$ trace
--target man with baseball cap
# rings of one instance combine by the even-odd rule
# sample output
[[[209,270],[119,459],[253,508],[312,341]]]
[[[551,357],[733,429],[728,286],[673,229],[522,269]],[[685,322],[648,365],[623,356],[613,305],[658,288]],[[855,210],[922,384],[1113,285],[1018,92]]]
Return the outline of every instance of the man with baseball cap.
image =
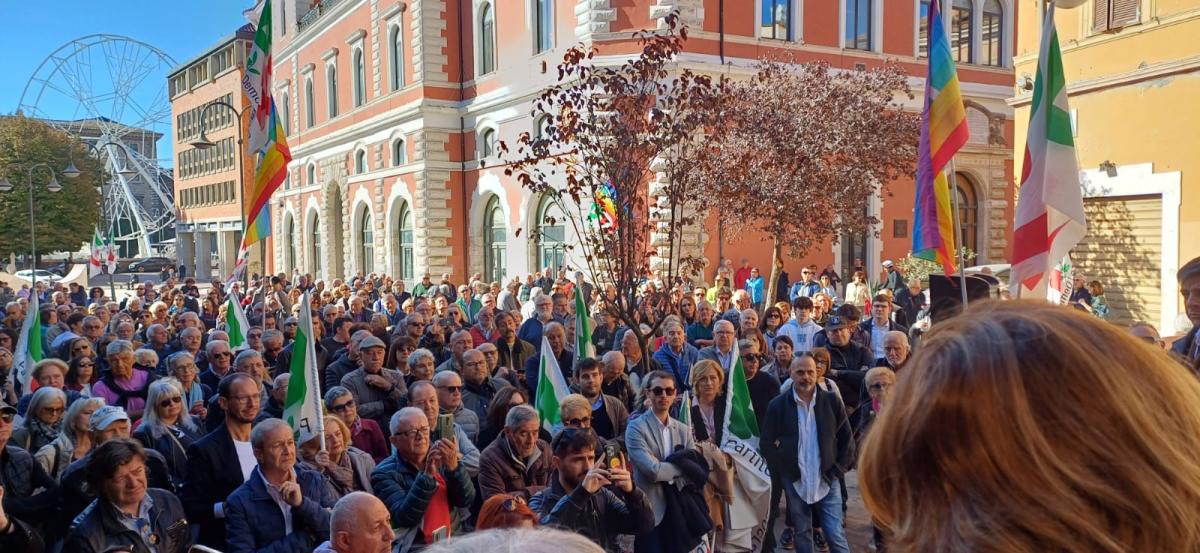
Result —
[[[894,293],[904,289],[907,285],[905,278],[899,271],[891,259],[882,262],[885,273],[885,281],[881,288],[886,288],[890,290]]]
[[[80,459],[70,464],[65,471],[61,480],[62,498],[62,512],[58,522],[66,526],[96,498],[96,491],[87,486],[87,466],[90,458],[100,445],[115,438],[130,438],[131,427],[130,418],[123,408],[115,406],[105,405],[94,411],[89,420],[89,435],[92,445],[91,451]],[[145,463],[149,486],[170,491],[175,490],[165,458],[157,450],[145,449],[146,458]]]
[[[388,423],[390,415],[401,407],[400,402],[407,392],[403,377],[398,371],[383,368],[386,355],[386,344],[376,336],[370,335],[361,340],[358,346],[358,367],[341,378],[340,385],[349,390],[357,403],[359,416],[376,421],[383,427]]]
[[[827,348],[830,354],[830,365],[827,375],[836,382],[841,392],[845,404],[850,411],[861,402],[861,391],[865,371],[871,367],[875,359],[867,348],[852,341],[851,334],[856,327],[850,320],[841,315],[835,315],[830,317],[823,331],[828,339]]]

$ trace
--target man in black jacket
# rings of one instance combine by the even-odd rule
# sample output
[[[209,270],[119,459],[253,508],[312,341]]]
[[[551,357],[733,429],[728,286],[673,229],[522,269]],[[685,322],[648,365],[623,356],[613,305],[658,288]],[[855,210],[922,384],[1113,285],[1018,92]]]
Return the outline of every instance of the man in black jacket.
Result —
[[[817,370],[815,360],[810,356],[801,356],[793,360],[789,370],[793,383],[792,388],[779,395],[769,404],[760,439],[761,448],[772,475],[777,475],[787,497],[788,519],[796,529],[795,542],[796,551],[813,551],[812,520],[815,512],[832,553],[849,553],[843,525],[843,501],[839,481],[850,467],[854,457],[852,432],[843,406],[832,393],[817,389]],[[768,520],[768,528],[773,527],[774,518]]]
[[[828,338],[827,348],[830,354],[830,366],[827,376],[833,378],[841,392],[845,406],[857,406],[861,401],[861,390],[865,371],[871,367],[875,359],[868,349],[851,340],[852,329],[858,328],[840,314],[830,317],[824,330]]]
[[[654,513],[644,493],[635,487],[623,459],[616,465],[606,459],[604,463],[596,463],[598,439],[591,429],[566,428],[556,437],[553,444],[553,460],[556,470],[551,486],[534,495],[528,506],[540,517],[540,524],[560,527],[583,535],[604,547],[608,551],[619,551],[615,538],[618,534],[639,535],[651,532],[654,527]]]

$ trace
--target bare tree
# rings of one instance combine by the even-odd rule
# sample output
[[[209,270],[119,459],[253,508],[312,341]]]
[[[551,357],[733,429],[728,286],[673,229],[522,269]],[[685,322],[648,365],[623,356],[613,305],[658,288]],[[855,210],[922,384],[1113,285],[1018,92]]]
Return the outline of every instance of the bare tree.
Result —
[[[712,138],[718,147],[704,151],[698,167],[712,184],[704,189],[708,203],[732,229],[757,230],[773,243],[771,276],[765,296],[774,299],[785,246],[791,256],[801,257],[813,247],[851,232],[864,232],[878,222],[866,209],[871,196],[886,193],[890,181],[914,173],[920,115],[904,111],[900,98],[913,98],[906,82],[907,74],[895,65],[860,71],[831,70],[825,63],[794,64],[777,61],[762,61],[754,78],[731,85],[730,101]]]
[[[677,14],[666,16],[663,30],[633,33],[643,50],[637,56],[618,65],[604,65],[595,61],[595,50],[579,45],[568,50],[558,68],[558,83],[546,89],[535,99],[532,114],[539,127],[536,133],[522,133],[511,152],[507,143],[499,145],[508,163],[506,175],[515,175],[522,186],[557,203],[566,221],[546,220],[547,224],[568,224],[579,241],[568,246],[576,258],[582,258],[593,280],[616,287],[616,297],[608,300],[605,308],[635,333],[648,356],[647,339],[662,320],[646,320],[645,314],[671,311],[670,288],[699,271],[703,259],[683,253],[683,231],[699,222],[693,212],[698,200],[697,178],[690,169],[703,150],[710,147],[703,137],[725,97],[720,81],[676,68],[674,60],[687,38],[686,28],[679,25]],[[643,333],[639,323],[648,323],[651,333]],[[531,229],[533,239],[542,239]]]

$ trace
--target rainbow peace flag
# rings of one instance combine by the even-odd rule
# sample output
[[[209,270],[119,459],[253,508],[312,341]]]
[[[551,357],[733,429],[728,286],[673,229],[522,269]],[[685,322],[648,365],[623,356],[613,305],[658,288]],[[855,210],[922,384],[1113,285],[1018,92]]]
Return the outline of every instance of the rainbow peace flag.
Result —
[[[914,225],[912,250],[915,257],[940,263],[947,275],[955,273],[956,245],[954,235],[954,224],[949,183],[943,170],[955,154],[969,139],[969,131],[954,62],[937,1],[930,2],[928,17],[929,56],[917,170]]]
[[[287,176],[287,165],[291,157],[282,125],[278,118],[276,108],[272,97],[270,111],[271,125],[267,145],[258,160],[252,189],[247,191],[246,216],[248,227],[243,240],[243,245],[248,246],[263,239],[271,234],[270,215],[270,198]]]
[[[618,220],[618,214],[616,202],[616,191],[610,182],[606,182],[594,191],[594,200],[593,209],[589,219],[595,220],[601,229],[611,233],[615,231]]]

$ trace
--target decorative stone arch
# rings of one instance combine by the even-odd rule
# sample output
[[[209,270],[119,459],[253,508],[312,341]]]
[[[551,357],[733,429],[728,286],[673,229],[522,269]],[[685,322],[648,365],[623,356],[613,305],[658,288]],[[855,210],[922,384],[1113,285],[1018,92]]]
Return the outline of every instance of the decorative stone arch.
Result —
[[[408,183],[403,178],[397,178],[392,185],[390,193],[385,205],[386,219],[385,223],[386,235],[386,271],[395,278],[403,278],[403,271],[401,255],[401,229],[399,223],[399,218],[403,210],[407,210],[414,219],[414,234],[415,232],[415,205],[414,198],[408,187]],[[412,273],[414,280],[425,270],[425,264],[414,255]],[[411,286],[414,282],[406,282]]]
[[[368,274],[379,269],[376,263],[377,256],[376,245],[377,240],[378,216],[372,208],[371,198],[365,183],[358,188],[350,202],[351,207],[349,212],[350,216],[349,238],[348,243],[350,248],[348,274],[359,273]],[[364,256],[364,243],[362,236],[363,220],[364,216],[369,216],[371,225],[370,259]]]
[[[471,265],[468,269],[470,273],[485,273],[486,233],[490,232],[490,228],[486,228],[487,215],[485,212],[492,198],[497,198],[501,210],[504,214],[506,260],[514,259],[510,248],[515,237],[512,225],[513,218],[507,192],[494,172],[486,170],[481,173],[474,193],[470,201],[469,227],[470,237],[470,253]],[[511,263],[506,269],[511,273]]]
[[[303,224],[291,201],[285,201],[283,208],[283,217],[281,217],[280,226],[276,236],[280,238],[273,242],[279,246],[276,259],[282,260],[277,265],[281,271],[291,274],[292,270],[303,266],[303,243],[301,239],[304,233],[300,231]]]
[[[345,246],[346,242],[345,238],[349,232],[347,211],[348,205],[342,199],[346,197],[347,187],[343,178],[326,183],[323,188],[322,214],[323,232],[323,245],[325,257],[322,264],[329,279],[344,278],[346,274],[346,267],[350,265]]]
[[[409,163],[411,161],[407,153],[407,136],[401,128],[396,128],[390,134],[387,140],[387,160],[386,167],[395,167]],[[402,163],[397,163],[395,155],[396,151],[395,147],[398,141],[401,145]]]
[[[325,261],[326,254],[321,250],[325,247],[317,234],[323,230],[321,216],[323,210],[315,197],[310,196],[304,207],[304,214],[302,238],[304,263],[304,271],[313,274],[315,278],[325,278],[324,272],[326,267]],[[317,252],[321,252],[318,259]]]
[[[489,133],[491,133],[497,147],[500,141],[500,132],[499,123],[493,120],[489,117],[482,117],[476,121],[475,128],[476,147],[475,152],[478,160],[483,164],[484,160],[490,157],[495,157],[498,153],[497,148],[493,147],[491,156],[485,156],[485,136]]]

